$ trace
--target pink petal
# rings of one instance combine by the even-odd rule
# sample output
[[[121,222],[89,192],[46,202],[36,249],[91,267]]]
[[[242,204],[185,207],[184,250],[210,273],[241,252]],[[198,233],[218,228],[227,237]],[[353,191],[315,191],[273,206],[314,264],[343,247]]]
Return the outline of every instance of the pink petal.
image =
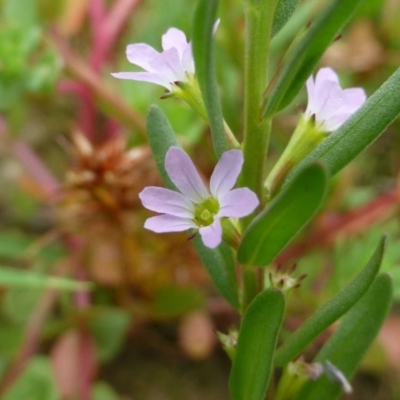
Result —
[[[345,113],[338,113],[335,115],[331,117],[324,122],[324,126],[327,132],[332,132],[339,128],[345,121],[351,117],[354,112],[349,112]]]
[[[326,82],[325,89],[327,96],[324,103],[320,109],[317,113],[316,118],[317,122],[322,122],[330,118],[337,113],[338,110],[342,107],[343,103],[343,90],[333,82]],[[316,95],[322,97],[318,92]]]
[[[318,121],[324,120],[331,115],[333,115],[337,108],[340,107],[343,98],[341,89],[336,82],[328,81],[327,80],[316,89],[315,95],[316,99],[315,100],[316,106],[314,110],[313,110],[316,115]]]
[[[366,100],[367,98],[365,91],[361,88],[351,88],[343,91],[343,104],[344,102],[343,108],[346,108],[343,111],[355,112],[356,111],[361,107]]]
[[[210,248],[214,248],[218,246],[221,242],[222,238],[222,229],[219,218],[215,218],[214,222],[210,225],[199,229],[199,232],[202,238],[202,240],[205,245],[206,246]]]
[[[186,76],[181,64],[181,61],[177,49],[171,48],[162,53],[150,62],[150,66],[162,76],[170,83],[177,81],[186,81]]]
[[[213,196],[218,199],[223,196],[234,186],[239,175],[242,167],[243,161],[243,155],[242,151],[238,150],[230,150],[223,153],[214,170],[210,180],[210,189]]]
[[[188,155],[184,151],[177,147],[171,146],[167,153],[165,160],[165,167],[169,176],[181,193],[195,203],[200,203],[207,199],[210,195],[199,175],[193,163]]]
[[[220,200],[220,209],[218,213],[218,217],[228,217],[241,218],[250,214],[256,209],[259,204],[259,200],[254,192],[247,188],[239,188],[230,191],[223,196]]]
[[[319,86],[324,86],[326,81],[334,82],[339,86],[340,86],[338,76],[334,70],[328,67],[324,67],[326,68],[321,68],[318,72],[315,79],[315,86],[317,90],[321,87]]]
[[[193,203],[187,198],[180,193],[168,189],[156,187],[146,187],[139,195],[140,198],[144,207],[152,211],[171,215],[179,217],[192,218],[194,211]]]
[[[195,68],[193,56],[192,51],[192,47],[191,43],[188,43],[182,55],[182,67],[186,73],[194,74],[195,72]]]
[[[150,61],[156,58],[160,53],[158,52],[152,47],[147,44],[143,43],[139,43],[135,44],[127,45],[126,53],[128,61],[150,72],[155,72],[150,65]]]
[[[164,51],[174,48],[177,50],[179,55],[181,59],[185,49],[186,49],[188,43],[187,42],[185,34],[180,30],[176,28],[170,28],[162,37],[162,46]]]
[[[313,114],[316,107],[315,100],[315,87],[314,80],[313,76],[311,76],[307,79],[306,84],[307,89],[308,103],[307,108],[305,114],[309,116],[310,118],[312,114]]]
[[[112,73],[111,75],[116,78],[121,79],[127,79],[131,80],[148,82],[156,84],[164,87],[168,89],[169,90],[171,90],[171,86],[168,81],[157,73],[147,72],[120,72],[118,73]]]
[[[170,215],[163,214],[149,218],[145,221],[144,228],[152,231],[157,233],[174,232],[178,232],[187,230],[191,228],[197,228],[196,224],[192,220],[188,218],[184,218]]]

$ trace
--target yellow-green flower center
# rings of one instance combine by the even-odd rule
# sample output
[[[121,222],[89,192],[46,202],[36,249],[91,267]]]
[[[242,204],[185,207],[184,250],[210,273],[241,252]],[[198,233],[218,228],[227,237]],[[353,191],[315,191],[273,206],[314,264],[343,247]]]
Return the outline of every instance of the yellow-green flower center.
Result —
[[[195,222],[200,226],[207,226],[211,225],[214,221],[214,217],[218,212],[220,208],[218,201],[214,197],[210,197],[202,203],[195,206],[195,210],[194,214]]]

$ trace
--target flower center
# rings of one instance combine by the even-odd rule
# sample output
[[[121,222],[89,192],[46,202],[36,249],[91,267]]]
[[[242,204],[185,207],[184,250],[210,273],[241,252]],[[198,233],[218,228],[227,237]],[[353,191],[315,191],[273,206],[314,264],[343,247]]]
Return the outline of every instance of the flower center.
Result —
[[[220,207],[218,202],[214,197],[210,197],[202,203],[195,206],[195,210],[194,214],[195,222],[200,226],[207,226],[211,225],[214,221],[214,217],[218,212]]]

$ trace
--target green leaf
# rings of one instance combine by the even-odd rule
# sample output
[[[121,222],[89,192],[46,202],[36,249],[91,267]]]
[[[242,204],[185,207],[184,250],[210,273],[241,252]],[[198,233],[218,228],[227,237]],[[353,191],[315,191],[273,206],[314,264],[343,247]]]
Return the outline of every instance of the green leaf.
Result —
[[[215,249],[211,249],[203,245],[200,237],[197,236],[193,239],[193,243],[197,251],[215,286],[224,297],[235,309],[239,309],[238,287],[237,283],[234,259],[231,248],[227,244],[223,243]]]
[[[93,385],[92,390],[92,395],[91,399],[94,400],[117,400],[120,398],[117,394],[109,384],[105,382],[97,382]]]
[[[233,362],[229,383],[231,396],[233,400],[264,400],[272,370],[274,353],[277,341],[284,315],[285,305],[285,298],[281,291],[274,288],[270,288],[256,296],[247,309],[242,322],[239,334],[235,356]]]
[[[121,347],[127,330],[131,322],[131,317],[128,312],[114,307],[100,307],[95,309],[89,324],[90,330],[95,340],[97,352],[96,353],[101,361],[107,361],[113,358],[117,354]]]
[[[275,361],[276,365],[282,366],[286,364],[302,352],[307,346],[314,339],[334,322],[347,312],[367,291],[373,282],[380,269],[387,241],[385,235],[379,243],[378,247],[365,267],[349,284],[322,306],[298,329],[291,336],[277,351]]]
[[[197,288],[191,287],[170,286],[163,286],[156,294],[154,300],[151,311],[154,316],[158,318],[173,318],[197,309],[204,307],[205,301],[204,292]]]
[[[218,0],[199,0],[198,5],[195,12],[193,28],[193,53],[196,71],[196,76],[198,80],[204,103],[207,113],[212,135],[214,150],[218,158],[225,152],[228,148],[225,136],[223,119],[215,67],[213,40],[213,27],[216,20],[216,13],[218,5]]]
[[[277,6],[274,16],[273,24],[272,29],[272,37],[274,37],[282,28],[290,18],[294,12],[299,3],[299,0],[280,0]]]
[[[167,118],[163,112],[159,107],[152,105],[149,109],[147,117],[147,127],[149,143],[158,169],[167,187],[172,190],[176,190],[175,186],[170,179],[165,169],[165,156],[168,150],[172,146],[176,146],[180,147],[175,134]]]
[[[37,356],[30,361],[27,367],[19,378],[7,393],[2,398],[2,400],[20,400],[24,399],[35,400],[59,400],[60,396],[58,392],[57,385],[49,361],[44,357]]]
[[[87,282],[79,282],[64,278],[60,278],[46,275],[35,271],[19,270],[7,267],[0,266],[0,286],[6,287],[38,289],[43,288],[48,288],[60,290],[76,291],[79,290],[90,290],[91,284]]]
[[[392,295],[392,285],[391,278],[386,274],[380,274],[376,279],[369,290],[344,318],[341,324],[324,346],[318,354],[314,361],[319,362],[329,361],[341,371],[345,376],[349,380],[355,372],[364,355],[378,333],[380,328],[383,323],[391,305]],[[316,399],[333,400],[339,397],[341,390],[340,386],[332,382],[324,375],[317,380],[307,382],[297,396],[296,400],[312,400]]]
[[[265,266],[269,264],[289,242],[305,225],[312,217],[316,212],[324,197],[328,181],[328,177],[322,165],[316,163],[308,166],[300,171],[297,175],[271,202],[252,222],[244,233],[243,238],[238,250],[238,259],[240,263],[252,266]]]
[[[264,99],[264,108],[263,113],[264,117],[270,117],[285,107],[290,103],[300,90],[327,48],[333,41],[341,29],[349,19],[359,4],[363,0],[332,0],[328,6],[322,11],[312,24],[304,36],[287,56],[286,61],[272,90],[269,97]]]
[[[332,134],[301,162],[296,169],[316,160],[322,160],[327,167],[329,173],[333,175],[349,163],[362,151],[383,133],[385,129],[400,113],[400,67],[364,104],[359,110],[336,131]]]

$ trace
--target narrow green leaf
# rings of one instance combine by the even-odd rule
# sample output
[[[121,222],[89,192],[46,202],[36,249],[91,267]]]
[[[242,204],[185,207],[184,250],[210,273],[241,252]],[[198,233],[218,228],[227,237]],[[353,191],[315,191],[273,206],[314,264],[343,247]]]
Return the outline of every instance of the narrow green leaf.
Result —
[[[167,187],[173,190],[177,189],[170,179],[165,169],[165,156],[168,150],[172,146],[180,146],[178,142],[175,134],[166,116],[162,110],[154,104],[149,109],[147,117],[147,127],[149,143],[158,169]]]
[[[238,250],[238,259],[240,263],[252,266],[265,266],[269,264],[289,242],[305,225],[312,217],[316,212],[324,197],[328,181],[327,175],[322,165],[316,163],[308,166],[299,172],[295,178],[282,190],[260,214],[254,219],[245,232],[241,243]]]
[[[233,400],[264,400],[273,366],[273,362],[274,352],[284,315],[285,305],[285,298],[281,291],[274,288],[269,288],[255,297],[253,301],[249,306],[243,318],[239,334],[235,356],[233,362],[229,383],[231,396]]]
[[[383,133],[385,129],[400,113],[400,67],[364,104],[359,110],[336,131],[332,134],[301,162],[296,169],[316,160],[322,160],[328,169],[329,173],[333,175],[349,163],[362,151]]]
[[[50,276],[34,271],[27,271],[17,270],[12,268],[0,266],[0,286],[3,287],[26,288],[38,289],[43,288],[48,288],[52,289],[73,291],[82,290],[90,290],[91,284],[87,282],[80,282],[67,279]]]
[[[299,0],[280,0],[277,6],[274,16],[272,30],[272,37],[274,37],[282,28],[290,18],[299,4]]]
[[[392,297],[392,285],[391,278],[386,274],[381,274],[376,279],[369,290],[344,318],[341,324],[324,346],[318,354],[314,361],[317,362],[323,362],[327,360],[336,366],[349,380],[355,372],[365,353],[378,333],[380,328],[383,323],[391,305]],[[312,400],[316,399],[333,400],[339,397],[341,390],[340,386],[336,383],[332,382],[324,375],[317,380],[307,382],[297,396],[296,400]]]
[[[192,241],[200,257],[216,287],[231,305],[237,309],[239,308],[238,291],[233,256],[228,246],[222,245],[215,249],[208,249],[202,242],[200,237],[197,237]],[[177,190],[175,186],[169,177],[165,169],[165,157],[166,153],[171,146],[180,146],[166,116],[161,109],[153,105],[148,112],[147,123],[149,142],[159,171],[167,187],[173,190]]]
[[[238,290],[235,267],[235,264],[231,248],[227,244],[223,243],[216,249],[211,249],[203,245],[200,237],[196,236],[193,240],[193,243],[198,253],[214,284],[227,301],[236,309],[239,309],[239,305]]]
[[[195,12],[193,30],[193,54],[195,63],[196,73],[210,125],[213,143],[215,152],[218,158],[222,155],[222,153],[228,150],[227,142],[225,137],[224,126],[217,81],[214,56],[213,41],[213,27],[216,20],[216,13],[218,6],[218,0],[199,0],[198,5]]]
[[[332,0],[328,6],[323,10],[311,25],[307,32],[304,36],[288,55],[286,61],[272,90],[269,97],[265,99],[266,104],[263,111],[264,117],[270,117],[288,105],[298,93],[327,48],[333,41],[341,29],[349,19],[359,4],[363,0]]]
[[[387,240],[385,235],[379,243],[378,247],[365,267],[349,284],[322,306],[298,329],[291,336],[277,351],[275,361],[276,365],[283,366],[300,354],[311,342],[314,339],[334,322],[347,312],[369,289],[379,271],[382,262]]]

